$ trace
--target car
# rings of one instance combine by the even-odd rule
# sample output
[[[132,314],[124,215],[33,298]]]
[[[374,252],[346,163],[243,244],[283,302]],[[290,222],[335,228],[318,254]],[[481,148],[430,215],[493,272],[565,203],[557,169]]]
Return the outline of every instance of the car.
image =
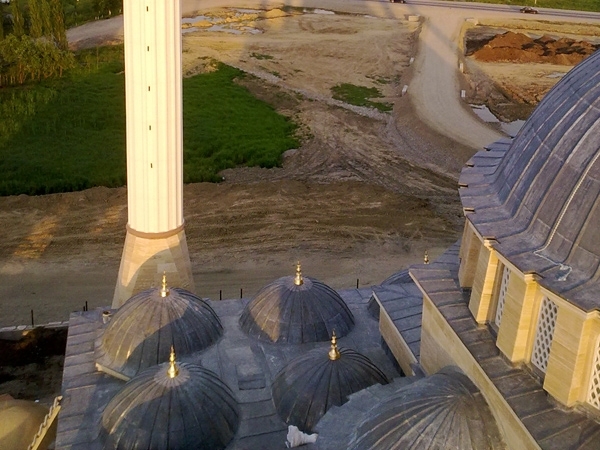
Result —
[[[389,0],[390,2],[395,3],[406,3],[406,1],[404,0]]]
[[[529,6],[526,6],[520,9],[521,14],[522,13],[529,14],[538,14],[538,10],[535,9]]]

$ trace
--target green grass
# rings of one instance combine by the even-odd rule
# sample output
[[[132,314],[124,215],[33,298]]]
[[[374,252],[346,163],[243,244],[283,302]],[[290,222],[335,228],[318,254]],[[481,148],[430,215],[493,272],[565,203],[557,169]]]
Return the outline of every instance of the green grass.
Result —
[[[331,88],[334,99],[340,100],[353,105],[359,106],[363,106],[377,109],[383,112],[391,111],[393,108],[392,104],[386,103],[374,102],[369,99],[382,97],[381,92],[376,88],[369,88],[362,86],[358,86],[346,83],[342,83]]]
[[[77,58],[79,66],[62,79],[16,88],[0,88],[0,170],[0,195],[41,194],[79,190],[95,186],[119,187],[126,183],[124,84],[122,47],[108,47],[79,54]],[[299,145],[294,136],[296,126],[269,106],[253,97],[246,89],[234,83],[233,79],[243,74],[236,69],[221,65],[217,71],[184,79],[184,177],[186,182],[219,181],[219,170],[242,165],[272,167],[279,164],[282,152]]]
[[[530,6],[543,8],[564,9],[582,11],[600,12],[600,0],[537,0],[537,2],[534,0],[444,0],[448,1],[477,2],[482,3],[499,4],[519,6]]]
[[[273,167],[280,164],[282,152],[300,145],[294,136],[297,126],[283,116],[279,115],[267,104],[256,99],[247,90],[232,82],[236,78],[244,74],[237,69],[221,64],[218,71],[189,78],[184,80],[184,176],[186,182],[209,181],[218,181],[217,172],[226,168],[240,166],[250,166]]]

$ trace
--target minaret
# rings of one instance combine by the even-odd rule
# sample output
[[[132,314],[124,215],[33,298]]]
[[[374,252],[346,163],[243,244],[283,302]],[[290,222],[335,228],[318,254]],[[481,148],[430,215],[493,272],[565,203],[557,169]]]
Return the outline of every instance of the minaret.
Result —
[[[194,291],[191,267],[184,229],[182,195],[183,187],[181,29],[181,0],[123,0],[125,55],[127,158],[128,217],[127,233],[112,306],[119,307],[133,294],[158,284],[164,272],[172,285]]]

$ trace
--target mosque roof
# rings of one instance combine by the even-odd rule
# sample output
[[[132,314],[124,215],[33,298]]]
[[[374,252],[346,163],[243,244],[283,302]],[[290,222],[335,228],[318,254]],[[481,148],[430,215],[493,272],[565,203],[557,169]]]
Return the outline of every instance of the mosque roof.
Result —
[[[276,376],[272,385],[272,392],[274,404],[279,415],[288,425],[295,425],[301,430],[308,432],[312,430],[322,416],[333,406],[340,406],[347,401],[350,394],[357,392],[374,384],[385,384],[389,381],[385,374],[366,357],[350,348],[338,349],[335,334],[329,352],[321,347],[303,354],[289,362]]]
[[[222,326],[218,317],[208,303],[186,290],[177,288],[167,288],[165,279],[162,286],[144,291],[132,297],[114,314],[96,343],[98,357],[97,362],[100,370],[114,371],[116,375],[122,375],[127,379],[134,376],[141,370],[168,360],[171,346],[176,347],[181,356],[206,349],[222,336]]]
[[[465,450],[490,450],[506,448],[490,410],[482,395],[468,377],[455,368],[447,367],[433,375],[419,380],[398,390],[371,408],[357,428],[349,448],[353,450],[381,449],[426,450],[460,449]]]
[[[247,305],[240,318],[240,328],[250,335],[261,340],[279,343],[297,344],[301,343],[325,341],[329,340],[334,331],[341,338],[351,331],[354,325],[354,319],[351,311],[336,291],[318,280],[301,275],[300,264],[298,264],[296,276],[289,276],[280,278],[260,290]]]
[[[205,350],[177,358],[187,364],[196,364],[215,373],[232,391],[239,405],[240,425],[228,449],[284,449],[288,427],[280,418],[272,400],[272,381],[285,365],[300,355],[319,347],[326,357],[329,347],[328,343],[311,343],[300,345],[283,345],[257,340],[240,329],[239,318],[248,301],[244,299],[231,299],[219,301],[206,300],[218,315],[226,331],[218,342]],[[102,307],[71,313],[65,360],[62,388],[63,401],[58,422],[56,448],[62,450],[102,450],[105,446],[98,438],[102,414],[110,400],[121,392],[125,383],[120,379],[98,371],[96,365],[95,338],[104,330]],[[370,288],[349,289],[338,292],[354,313],[356,327],[340,342],[369,357],[390,380],[400,375],[381,346],[378,322],[369,317],[365,307],[372,292]]]
[[[230,389],[211,371],[195,364],[175,362],[175,354],[171,353],[171,361],[146,369],[128,382],[113,398],[106,406],[101,419],[101,437],[104,441],[105,448],[120,450],[157,450],[224,449],[233,438],[239,425],[239,413],[237,403]]]
[[[544,98],[511,144],[500,142],[493,145],[486,151],[477,153],[467,164],[460,177],[460,195],[467,217],[480,235],[491,240],[496,250],[524,273],[537,273],[541,284],[587,311],[599,307],[597,292],[600,278],[600,52],[596,52],[569,72]]]

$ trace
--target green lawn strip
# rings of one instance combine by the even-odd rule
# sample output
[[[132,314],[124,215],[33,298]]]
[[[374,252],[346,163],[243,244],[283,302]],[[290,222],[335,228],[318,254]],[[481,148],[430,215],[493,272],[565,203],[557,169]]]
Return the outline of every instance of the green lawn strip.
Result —
[[[368,99],[381,98],[382,96],[381,92],[376,88],[370,88],[362,86],[353,85],[348,83],[341,83],[331,88],[333,98],[353,105],[374,108],[384,112],[392,110],[393,106],[388,103],[375,102]]]
[[[125,147],[124,75],[121,47],[78,54],[79,67],[62,78],[15,88],[0,88],[0,113],[4,119],[0,129],[0,195],[35,194],[74,191],[96,186],[122,186],[126,180]],[[219,181],[218,170],[241,165],[258,165],[269,167],[279,164],[282,152],[299,145],[294,136],[296,126],[233,81],[242,72],[223,65],[213,73],[203,74],[184,80],[184,177],[187,182]]]
[[[256,99],[244,88],[232,82],[235,78],[243,75],[240,70],[221,64],[218,71],[184,80],[184,174],[186,182],[218,181],[217,172],[226,168],[240,166],[250,166],[273,167],[280,164],[282,152],[299,145],[298,141],[293,137],[297,126],[288,119],[278,114],[267,104]]]
[[[7,117],[15,133],[0,139],[0,170],[3,174],[0,184],[0,195],[29,194],[43,194],[78,190],[101,185],[111,187],[125,184],[125,160],[124,79],[121,63],[114,61],[110,63],[100,64],[99,70],[88,71],[81,69],[70,72],[65,78],[1,91],[3,105],[18,104],[26,97],[32,96],[38,100],[29,114],[16,114]]]

